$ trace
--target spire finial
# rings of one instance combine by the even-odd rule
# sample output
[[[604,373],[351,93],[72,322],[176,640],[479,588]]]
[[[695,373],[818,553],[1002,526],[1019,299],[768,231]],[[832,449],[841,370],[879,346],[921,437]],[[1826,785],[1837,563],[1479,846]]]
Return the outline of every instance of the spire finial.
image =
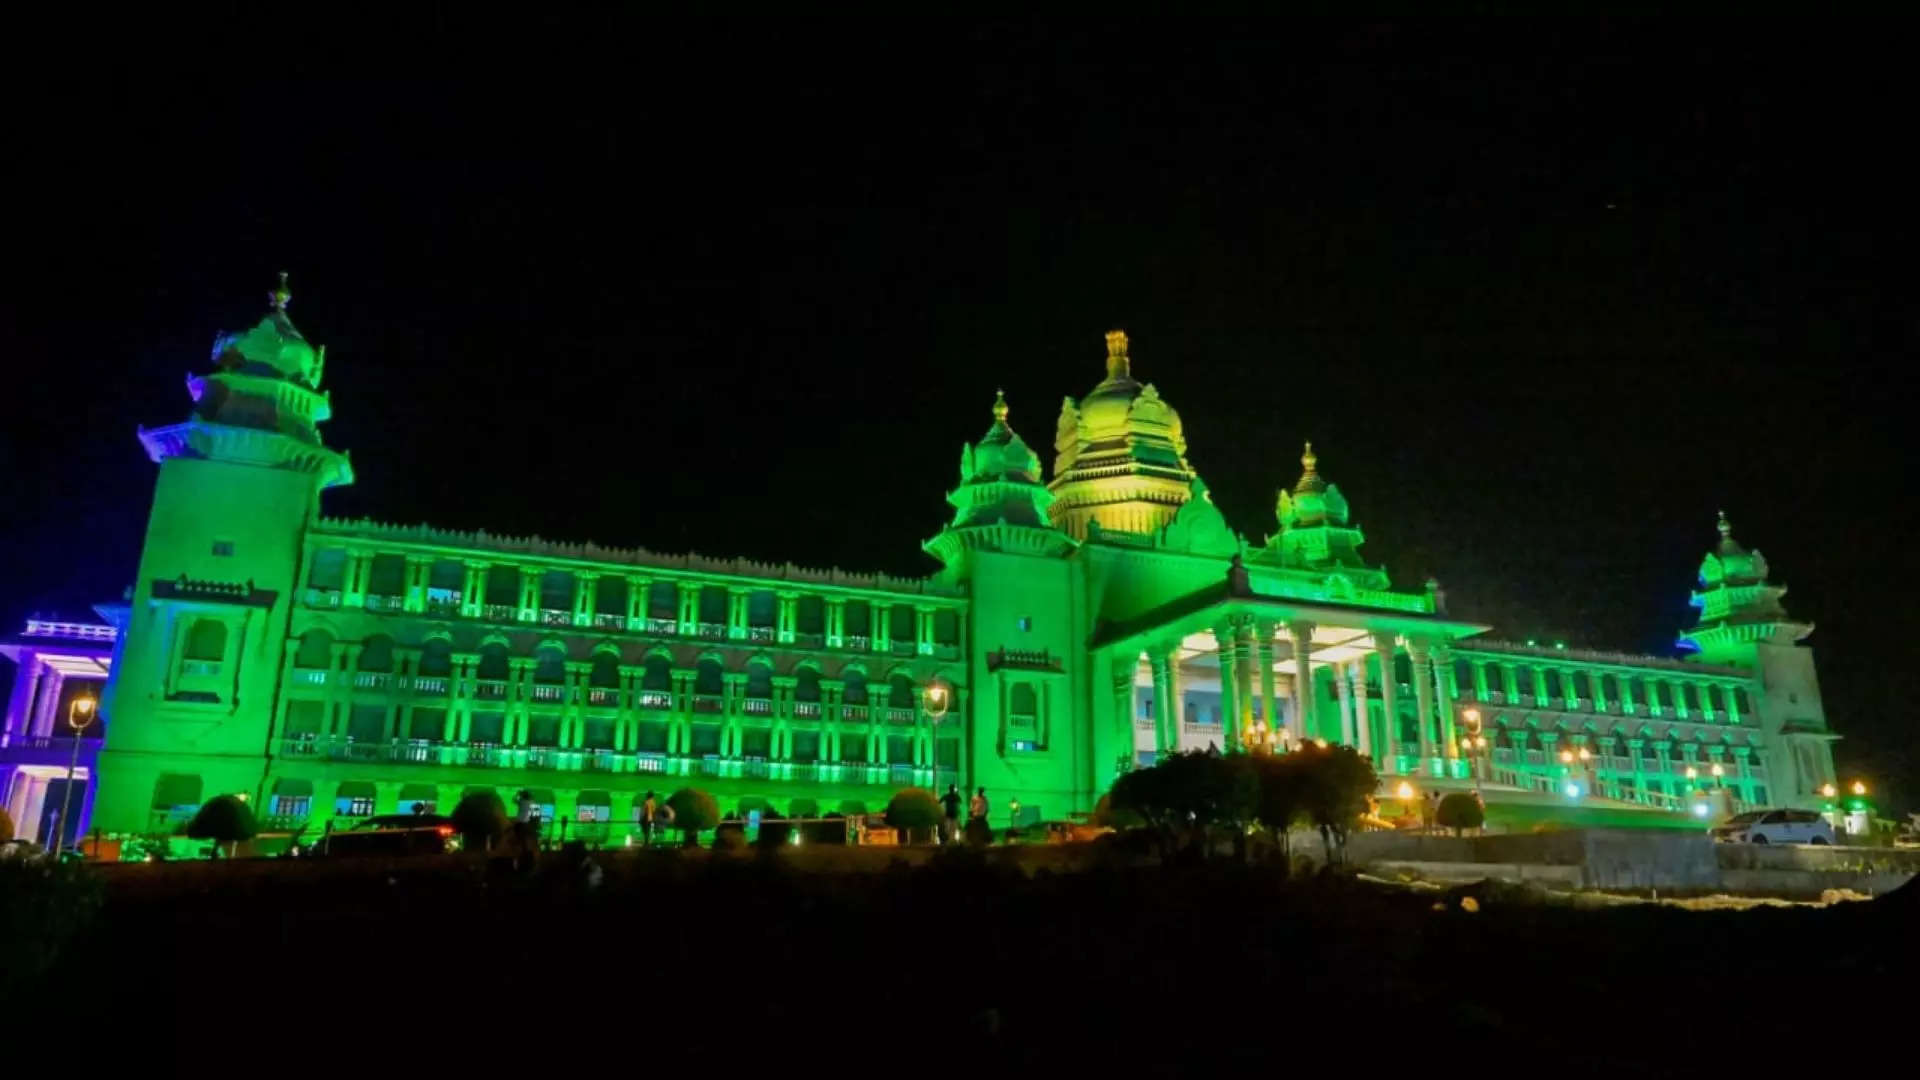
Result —
[[[278,283],[275,289],[270,292],[270,301],[272,308],[283,313],[291,297],[288,281],[289,275],[285,270],[278,273]]]
[[[1301,460],[1305,476],[1312,476],[1316,474],[1317,456],[1313,451],[1311,441],[1305,441],[1303,445],[1303,454]]]
[[[1128,337],[1124,330],[1115,329],[1106,333],[1108,378],[1112,379],[1126,377],[1130,377],[1130,359],[1128,353]]]
[[[1731,539],[1731,526],[1726,517],[1724,510],[1720,510],[1716,512],[1718,517],[1717,524],[1717,529],[1720,535],[1724,539]]]
[[[1009,413],[1009,409],[1002,389],[996,389],[996,399],[992,408],[992,413],[996,423],[1004,423]]]
[[[1303,471],[1294,488],[1295,494],[1324,491],[1327,486],[1317,472],[1317,456],[1313,451],[1311,441],[1306,441],[1303,445],[1303,452],[1300,459]]]

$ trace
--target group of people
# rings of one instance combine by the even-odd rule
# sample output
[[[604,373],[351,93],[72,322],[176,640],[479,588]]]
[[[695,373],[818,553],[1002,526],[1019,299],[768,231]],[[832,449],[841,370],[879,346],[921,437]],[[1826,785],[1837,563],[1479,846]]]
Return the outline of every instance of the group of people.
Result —
[[[940,829],[939,839],[942,844],[954,843],[958,839],[960,828],[959,812],[963,798],[954,784],[950,784],[947,792],[940,797],[943,813]],[[968,801],[968,821],[979,820],[984,823],[988,813],[988,804],[984,787],[980,787]]]

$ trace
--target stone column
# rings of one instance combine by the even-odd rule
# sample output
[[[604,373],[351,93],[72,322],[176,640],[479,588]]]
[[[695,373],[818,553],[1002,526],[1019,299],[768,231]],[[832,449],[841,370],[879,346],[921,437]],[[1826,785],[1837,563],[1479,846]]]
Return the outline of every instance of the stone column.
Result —
[[[731,640],[745,640],[748,636],[748,592],[743,586],[728,586],[728,595],[726,637]]]
[[[1176,722],[1171,719],[1171,714],[1177,710],[1177,704],[1170,697],[1173,680],[1171,669],[1175,660],[1166,649],[1155,646],[1150,656],[1153,683],[1155,728],[1154,739],[1156,759],[1177,747],[1177,737],[1170,741],[1169,732]]]
[[[511,657],[509,661],[509,680],[504,708],[505,714],[505,730],[503,740],[504,745],[525,746],[529,735],[530,696],[536,661],[529,657]]]
[[[1333,673],[1336,695],[1340,712],[1342,729],[1340,740],[1348,745],[1356,745],[1354,702],[1351,695],[1351,688],[1348,681],[1348,672],[1345,665],[1334,665]]]
[[[372,555],[366,551],[349,549],[344,569],[342,607],[364,607],[367,581]]]
[[[651,582],[647,577],[638,575],[628,575],[627,580],[627,596],[625,616],[625,624],[628,630],[640,630],[644,628],[649,609]]]
[[[845,636],[845,606],[846,602],[844,598],[827,598],[824,602],[824,628],[826,645],[835,648],[843,647]]]
[[[544,573],[540,568],[523,566],[519,570],[518,609],[518,620],[524,622],[537,622],[541,619],[540,610],[542,600],[541,589]]]
[[[1421,761],[1419,772],[1430,772],[1435,751],[1433,740],[1434,719],[1433,710],[1434,687],[1432,662],[1428,642],[1410,639],[1408,648],[1412,663],[1412,683],[1416,699],[1416,713],[1418,728],[1418,745]]]
[[[598,573],[590,571],[578,571],[575,576],[576,581],[573,616],[573,622],[575,626],[585,627],[593,624],[597,610]]]
[[[431,568],[431,560],[429,556],[409,554],[405,556],[405,566],[403,584],[403,610],[415,613],[425,611],[426,590]]]
[[[870,648],[875,652],[889,652],[891,648],[891,605],[878,602],[869,602],[869,614]]]
[[[1220,749],[1224,753],[1236,753],[1241,751],[1240,707],[1237,697],[1238,646],[1236,621],[1230,617],[1225,625],[1214,629],[1220,675],[1221,702],[1222,742]]]
[[[777,594],[776,641],[782,644],[793,644],[797,639],[797,615],[798,593],[782,592]]]
[[[1473,680],[1476,699],[1481,702],[1486,702],[1490,699],[1487,675],[1487,664],[1477,660],[1469,661]]]
[[[1515,706],[1521,705],[1519,688],[1515,665],[1511,663],[1503,663],[1499,666],[1502,673],[1502,688],[1506,699],[1506,703]]]
[[[1316,688],[1312,676],[1310,657],[1313,625],[1302,621],[1296,621],[1288,624],[1288,636],[1293,652],[1295,675],[1294,698],[1294,716],[1290,718],[1289,727],[1291,735],[1296,744],[1305,742],[1310,736],[1307,725],[1310,720],[1317,720]]]
[[[1367,667],[1367,657],[1363,654],[1357,661],[1350,664],[1356,713],[1356,738],[1355,747],[1362,756],[1372,758],[1372,723],[1368,690]]]
[[[1458,742],[1453,707],[1453,677],[1451,653],[1443,643],[1437,643],[1433,650],[1434,679],[1436,695],[1435,708],[1439,731],[1440,745],[1437,750],[1450,760],[1458,757]]]
[[[482,613],[486,602],[490,572],[489,563],[468,563],[472,579],[472,590],[470,595],[463,590],[463,614],[472,617],[479,617]]]
[[[1261,696],[1263,720],[1276,739],[1280,738],[1283,728],[1279,713],[1275,687],[1273,638],[1276,629],[1272,623],[1256,623],[1254,659],[1258,667],[1259,692]]]
[[[697,633],[697,624],[699,620],[701,584],[694,582],[681,581],[676,583],[678,604],[677,621],[677,631],[682,636],[692,636]]]
[[[1382,669],[1381,688],[1383,707],[1382,748],[1384,771],[1392,772],[1398,769],[1398,758],[1400,754],[1400,734],[1397,707],[1397,682],[1395,668],[1395,658],[1397,650],[1396,635],[1389,633],[1374,633],[1373,640]]]
[[[915,607],[915,651],[917,655],[930,656],[934,651],[933,629],[934,619],[933,611],[926,607]]]
[[[578,749],[584,745],[584,716],[586,689],[592,666],[591,661],[565,661],[565,670],[560,727],[559,747]]]

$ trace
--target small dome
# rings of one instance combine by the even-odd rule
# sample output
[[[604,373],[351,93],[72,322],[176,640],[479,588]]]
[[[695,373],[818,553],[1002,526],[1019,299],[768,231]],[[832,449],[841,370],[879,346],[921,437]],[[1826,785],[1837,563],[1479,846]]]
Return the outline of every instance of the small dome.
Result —
[[[278,287],[270,295],[272,310],[252,329],[243,333],[225,333],[217,336],[213,349],[213,360],[217,367],[246,374],[281,377],[299,382],[311,388],[317,388],[319,367],[317,351],[308,343],[286,315],[285,308],[290,299],[286,273],[281,273]]]
[[[963,464],[962,483],[1004,479],[1037,485],[1040,478],[1039,458],[1007,424],[1009,410],[1002,391],[997,391],[992,413],[994,421],[988,432],[971,450]]]

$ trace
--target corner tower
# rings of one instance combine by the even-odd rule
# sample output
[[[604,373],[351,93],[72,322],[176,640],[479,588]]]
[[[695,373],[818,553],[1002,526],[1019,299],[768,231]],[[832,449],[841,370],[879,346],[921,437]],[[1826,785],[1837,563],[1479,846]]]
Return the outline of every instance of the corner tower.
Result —
[[[1077,404],[1070,397],[1063,404],[1056,436],[1054,475],[1049,487],[1056,499],[1050,509],[1051,520],[1077,541],[1087,538],[1090,523],[1097,522],[1102,530],[1151,535],[1165,526],[1190,496],[1195,475],[1185,457],[1186,446],[1179,414],[1161,398],[1154,386],[1136,381],[1132,375],[1127,334],[1118,330],[1107,333],[1107,377]]]
[[[219,793],[251,791],[262,774],[305,528],[317,512],[319,491],[353,480],[348,457],[324,445],[316,426],[329,417],[328,397],[320,390],[325,351],[309,345],[287,316],[290,293],[283,273],[264,317],[249,331],[217,335],[208,372],[186,376],[192,406],[185,422],[139,431],[140,441],[160,470],[127,620],[104,709],[111,720],[101,762],[103,784],[94,820],[107,831],[147,831],[154,812],[178,811]]]
[[[1048,519],[1054,496],[1040,481],[1040,460],[1007,423],[1009,411],[1003,396],[995,399],[992,425],[982,439],[962,450],[960,484],[948,498],[956,512],[952,523],[923,547],[946,565],[946,575],[968,582],[967,774],[988,792],[999,815],[1009,799],[1017,799],[1029,814],[1078,809],[1077,748],[1084,745],[1075,693],[1086,664],[1087,621],[1078,598],[1074,540]]]
[[[1723,511],[1716,522],[1720,540],[1703,560],[1692,602],[1700,611],[1699,624],[1680,637],[1679,645],[1692,652],[1688,658],[1702,663],[1748,669],[1753,673],[1752,697],[1756,720],[1762,732],[1772,801],[1809,807],[1820,805],[1820,787],[1835,780],[1831,745],[1838,737],[1827,726],[1812,649],[1799,643],[1813,631],[1812,625],[1790,619],[1781,602],[1787,588],[1769,583],[1767,562],[1759,550],[1749,551],[1735,540]]]

